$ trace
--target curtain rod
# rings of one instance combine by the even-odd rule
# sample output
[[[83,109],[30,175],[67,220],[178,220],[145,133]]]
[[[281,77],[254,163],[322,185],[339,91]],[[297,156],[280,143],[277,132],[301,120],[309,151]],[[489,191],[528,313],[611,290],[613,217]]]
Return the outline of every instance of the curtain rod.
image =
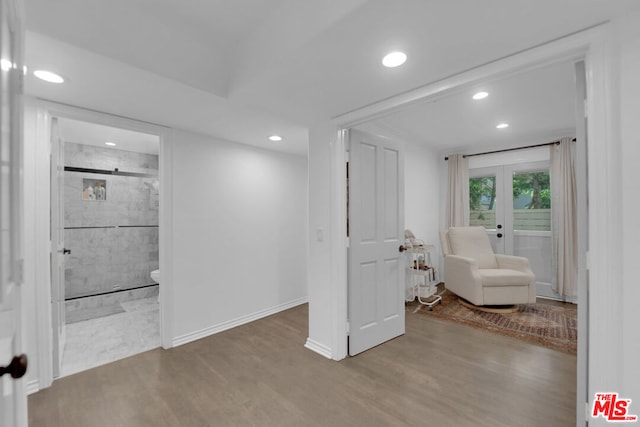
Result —
[[[524,149],[541,147],[560,143],[560,141],[553,141],[551,142],[533,145],[519,147],[503,149],[499,150],[463,155],[463,158],[489,154],[513,151]],[[572,138],[572,142],[576,142],[576,138]],[[449,159],[447,155],[444,158],[445,161]]]

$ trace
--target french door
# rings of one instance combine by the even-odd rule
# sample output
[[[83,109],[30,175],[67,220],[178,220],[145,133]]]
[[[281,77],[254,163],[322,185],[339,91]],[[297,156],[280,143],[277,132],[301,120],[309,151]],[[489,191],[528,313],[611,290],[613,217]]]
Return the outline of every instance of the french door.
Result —
[[[552,283],[555,277],[552,253],[551,212],[551,200],[548,161],[527,163],[486,168],[471,169],[469,183],[470,225],[477,225],[486,227],[494,252],[510,255],[522,256],[528,258],[536,278],[537,296],[562,298],[552,290]]]

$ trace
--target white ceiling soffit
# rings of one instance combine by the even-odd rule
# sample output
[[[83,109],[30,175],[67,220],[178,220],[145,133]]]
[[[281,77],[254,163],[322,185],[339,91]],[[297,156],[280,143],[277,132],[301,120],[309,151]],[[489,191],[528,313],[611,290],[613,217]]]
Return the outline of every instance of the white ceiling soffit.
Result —
[[[362,125],[357,128],[388,137],[398,137],[404,140],[420,143],[439,151],[459,150],[466,153],[493,148],[520,146],[551,141],[564,136],[571,136],[575,134],[576,95],[574,62],[565,62],[512,76],[502,80],[480,84],[444,96],[433,101],[414,105]],[[486,91],[490,96],[481,100],[473,100],[472,95],[480,91]],[[496,125],[502,122],[509,123],[509,128],[496,130]]]
[[[26,0],[27,28],[94,52],[170,78],[223,97],[226,95],[235,54],[247,35],[280,0],[197,0],[193,1],[157,0]]]
[[[33,32],[27,32],[25,61],[30,70],[42,67],[60,74],[66,79],[63,85],[53,85],[37,79],[29,72],[25,79],[25,92],[29,95],[85,108],[175,128],[188,130],[226,140],[299,155],[307,155],[307,128],[270,113],[251,108],[235,105],[220,97],[168,78]],[[273,133],[284,135],[284,140],[275,144],[266,139]]]
[[[96,146],[106,149],[113,149],[158,155],[159,151],[159,137],[157,136],[119,128],[81,121],[64,118],[58,118],[59,134],[65,142]],[[105,142],[111,142],[116,144],[116,146],[111,146],[105,145]]]

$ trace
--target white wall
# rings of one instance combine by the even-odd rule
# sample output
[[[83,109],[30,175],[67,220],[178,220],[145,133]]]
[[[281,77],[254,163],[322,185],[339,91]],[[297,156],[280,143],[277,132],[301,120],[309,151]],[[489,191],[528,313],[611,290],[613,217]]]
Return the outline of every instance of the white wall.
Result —
[[[508,165],[550,160],[549,147],[539,147],[533,148],[493,154],[479,156],[469,157],[469,169]],[[544,140],[523,144],[526,145],[541,144],[551,142],[551,140]],[[514,145],[523,145],[522,142],[514,141]],[[478,151],[482,151],[482,147],[479,147]]]
[[[622,339],[621,357],[611,361],[621,361],[621,384],[612,383],[609,388],[622,394],[622,398],[632,398],[631,414],[640,415],[640,333],[638,327],[640,323],[640,311],[637,307],[640,300],[640,276],[637,265],[640,254],[640,222],[637,215],[640,210],[640,202],[638,186],[638,163],[640,159],[640,100],[640,16],[640,11],[615,22],[617,32],[615,36],[620,61],[619,92],[621,158],[622,240],[623,269],[622,274],[622,323],[620,324]],[[610,351],[615,354],[615,348]],[[619,208],[614,206],[610,209]]]
[[[307,217],[307,158],[265,150],[178,130],[167,134],[161,173],[173,203],[161,206],[165,211],[162,233],[169,247],[161,248],[170,278],[161,292],[168,299],[164,317],[173,323],[166,326],[168,346],[182,344],[299,304],[307,302],[307,264],[308,260]],[[51,319],[49,251],[49,140],[37,132],[44,116],[33,99],[27,97],[25,105],[24,181],[25,283],[23,287],[24,341],[30,364],[27,376],[28,392],[50,386],[51,364],[47,350],[51,337]]]
[[[331,210],[332,206],[331,191],[331,156],[331,141],[335,142],[335,128],[329,124],[322,124],[310,128],[309,134],[309,232],[309,330],[306,346],[323,355],[330,358],[335,350],[334,333],[336,328],[334,324],[338,315],[334,310],[335,297],[332,292],[331,282],[332,278],[331,247],[333,230],[331,226]]]
[[[440,157],[437,152],[417,143],[406,143],[405,151],[405,228],[412,230],[417,238],[422,240],[427,244],[436,245],[431,254],[432,263],[436,264],[436,268],[439,273],[438,280],[443,280],[441,261],[441,252],[439,239],[440,219],[440,209],[444,204],[440,196],[441,181],[440,164]]]
[[[174,344],[180,344],[306,301],[307,295],[307,158],[257,149],[187,132],[175,130],[171,139],[173,188],[173,299],[172,303]]]
[[[405,151],[405,228],[412,230],[418,239],[422,239],[428,244],[434,244],[439,248],[439,238],[438,234],[440,223],[440,207],[441,203],[440,196],[440,169],[438,153],[428,148],[414,143],[406,143]]]

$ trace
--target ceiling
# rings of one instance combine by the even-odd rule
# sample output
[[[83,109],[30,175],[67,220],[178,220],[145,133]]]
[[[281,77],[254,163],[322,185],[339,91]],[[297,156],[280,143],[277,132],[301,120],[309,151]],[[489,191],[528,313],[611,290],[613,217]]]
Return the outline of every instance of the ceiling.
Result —
[[[155,135],[151,135],[134,131],[65,118],[58,119],[58,131],[63,141],[68,142],[95,146],[107,149],[111,148],[121,150],[158,155],[159,151],[159,137]],[[106,141],[116,144],[115,146],[104,145]]]
[[[535,0],[448,0],[233,0],[25,0],[27,21],[26,60],[29,69],[47,68],[67,78],[63,85],[46,84],[28,75],[24,83],[27,93],[38,97],[177,128],[186,129],[228,140],[303,155],[307,153],[308,127],[355,109],[612,19],[640,6],[637,0]],[[382,124],[416,136],[417,140],[441,149],[444,144],[479,143],[480,114],[474,122],[467,111],[463,119],[445,121],[462,129],[469,122],[470,132],[450,139],[436,137],[432,127],[425,128],[425,117],[438,117],[434,109],[387,117]],[[510,112],[514,125],[535,118],[525,110],[521,119],[515,117],[521,97],[507,96],[495,82],[486,103],[468,108],[488,110],[486,120]],[[407,64],[390,70],[379,65],[382,55],[397,48],[408,53]],[[459,112],[454,96],[435,106]],[[285,139],[276,145],[266,139],[275,132]],[[418,126],[410,119],[419,117],[422,123]],[[461,93],[460,103],[468,101]],[[447,134],[455,135],[450,125]]]
[[[361,130],[387,137],[394,137],[426,145],[439,152],[453,153],[457,151],[465,153],[550,142],[565,136],[575,136],[576,91],[574,62],[562,62],[499,80],[476,85],[444,96],[433,101],[418,104],[358,126]],[[475,100],[471,97],[480,90],[490,94],[482,100]],[[509,128],[497,129],[498,123],[509,123]]]

